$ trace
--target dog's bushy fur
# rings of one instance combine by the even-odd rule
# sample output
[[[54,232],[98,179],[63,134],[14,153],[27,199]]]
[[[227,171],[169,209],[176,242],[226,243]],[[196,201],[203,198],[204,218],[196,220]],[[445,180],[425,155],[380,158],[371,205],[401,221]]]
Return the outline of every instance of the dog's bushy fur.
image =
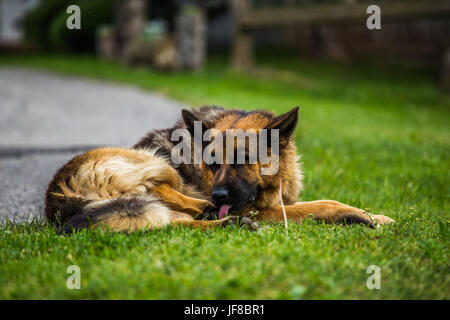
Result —
[[[255,220],[283,221],[278,192],[281,179],[283,187],[282,195],[289,220],[299,222],[311,215],[313,219],[321,219],[331,222],[356,222],[374,226],[378,223],[390,223],[392,219],[379,215],[370,217],[361,210],[330,200],[322,200],[310,202],[297,202],[302,186],[302,175],[293,133],[297,124],[298,107],[279,117],[268,111],[257,111],[225,110],[219,107],[206,106],[198,109],[183,110],[181,119],[172,128],[152,131],[131,149],[111,148],[95,149],[74,158],[59,170],[49,185],[46,196],[46,217],[58,225],[64,233],[92,226],[97,227],[105,226],[113,230],[129,232],[142,229],[158,228],[171,224],[180,224],[203,228],[221,226],[238,222],[235,216],[246,217],[251,212],[258,212]],[[174,165],[171,161],[171,152],[177,142],[170,141],[174,129],[187,129],[187,134],[193,135],[194,121],[201,121],[204,129],[214,128],[219,132],[224,132],[228,129],[279,129],[279,155],[278,172],[272,175],[260,175],[260,168],[268,165],[262,163],[237,165],[227,164],[184,164]],[[223,205],[231,206],[231,215],[219,220],[198,220],[199,217],[205,217],[205,213],[215,213]],[[241,222],[254,229],[258,226],[248,218],[241,218]]]

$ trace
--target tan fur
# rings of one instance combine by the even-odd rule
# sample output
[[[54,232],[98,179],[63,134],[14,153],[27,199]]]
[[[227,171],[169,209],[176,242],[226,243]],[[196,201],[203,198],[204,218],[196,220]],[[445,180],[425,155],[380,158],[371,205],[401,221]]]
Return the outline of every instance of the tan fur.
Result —
[[[117,231],[133,231],[139,229],[151,227],[161,227],[170,223],[170,208],[183,209],[190,214],[200,214],[211,203],[206,200],[190,198],[180,192],[198,194],[192,187],[184,185],[176,170],[169,165],[167,160],[154,154],[154,151],[116,148],[102,148],[90,151],[73,159],[56,174],[48,189],[47,204],[47,215],[51,220],[56,218],[57,211],[63,214],[62,219],[64,223],[71,215],[64,215],[64,207],[59,205],[60,201],[54,199],[60,199],[64,202],[81,201],[88,204],[81,206],[88,210],[92,210],[99,206],[106,205],[108,201],[120,197],[145,196],[147,200],[158,200],[162,198],[169,206],[155,201],[145,205],[142,209],[143,213],[136,217],[130,217],[120,212],[103,216],[94,225],[106,225]]]
[[[182,183],[181,179],[173,168],[163,159],[154,155],[151,151],[139,150],[132,150],[113,148],[103,148],[90,151],[74,160],[79,167],[68,180],[61,177],[58,183],[61,193],[66,196],[81,196],[90,199],[114,198],[126,194],[140,194],[145,193],[156,185],[163,182],[179,189]]]
[[[164,205],[157,202],[151,202],[142,208],[143,213],[138,216],[131,216],[123,212],[117,211],[100,217],[99,221],[96,222],[94,226],[99,227],[105,226],[115,231],[122,232],[133,232],[139,230],[143,230],[163,227],[167,225],[171,222],[171,211]],[[88,209],[93,209],[94,207],[106,203],[103,201],[94,203],[94,205],[87,206]],[[110,201],[109,199],[104,201]]]
[[[138,143],[133,149],[113,148],[101,148],[89,151],[74,158],[59,170],[49,185],[46,197],[46,214],[48,219],[60,226],[64,232],[89,227],[107,227],[114,231],[127,232],[163,227],[172,224],[203,228],[208,228],[237,223],[236,217],[227,217],[221,220],[207,221],[194,220],[206,211],[215,208],[210,199],[212,184],[226,181],[232,184],[245,177],[246,183],[259,186],[261,190],[257,198],[232,214],[245,217],[252,211],[259,211],[256,220],[282,222],[283,215],[278,194],[280,179],[283,186],[283,199],[289,221],[300,222],[309,217],[330,222],[350,221],[374,226],[374,222],[381,224],[392,223],[392,219],[379,215],[368,216],[363,210],[329,200],[322,200],[307,202],[296,202],[303,187],[302,182],[303,177],[295,144],[292,135],[280,137],[279,171],[273,175],[260,175],[260,169],[266,165],[259,163],[246,165],[238,171],[225,163],[216,174],[206,164],[177,166],[171,165],[169,157],[173,144],[170,140],[170,129],[153,132]],[[291,125],[296,109],[284,115],[274,118],[273,114],[266,111],[260,111],[249,113],[234,110],[228,111],[215,107],[205,107],[199,110],[192,110],[192,116],[202,120],[206,127],[212,127],[222,133],[229,129],[255,129],[274,128],[282,124]],[[179,122],[174,128],[184,128],[185,124]],[[248,218],[243,218],[247,225],[253,225]]]

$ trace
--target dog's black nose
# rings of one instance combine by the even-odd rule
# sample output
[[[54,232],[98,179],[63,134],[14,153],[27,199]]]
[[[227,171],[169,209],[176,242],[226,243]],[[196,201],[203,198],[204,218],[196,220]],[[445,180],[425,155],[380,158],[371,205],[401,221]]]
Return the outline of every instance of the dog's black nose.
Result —
[[[225,187],[217,187],[212,190],[212,197],[214,201],[223,201],[227,199],[229,195],[229,192],[227,188]]]

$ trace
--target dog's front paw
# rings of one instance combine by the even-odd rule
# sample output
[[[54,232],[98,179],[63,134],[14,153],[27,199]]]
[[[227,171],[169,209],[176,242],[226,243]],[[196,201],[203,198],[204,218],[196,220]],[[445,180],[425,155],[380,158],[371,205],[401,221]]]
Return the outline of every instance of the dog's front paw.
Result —
[[[227,216],[229,217],[224,218],[222,224],[223,228],[230,225],[234,225],[238,226],[243,227],[252,231],[256,231],[259,229],[259,225],[254,221],[247,217],[231,216]]]
[[[214,204],[207,200],[199,199],[195,199],[195,202],[191,203],[190,205],[183,208],[183,211],[187,211],[189,213],[193,214],[196,218],[197,219],[207,219],[211,215],[210,214],[215,208]]]
[[[377,226],[382,225],[393,223],[396,221],[386,216],[382,215],[373,215],[372,213],[371,218],[377,225]]]
[[[198,209],[203,212],[213,210],[215,207],[213,203],[207,200],[198,200]]]
[[[202,214],[198,217],[198,219],[203,220],[217,220],[218,214],[219,214],[219,210],[213,205],[211,206],[209,206],[204,209]]]

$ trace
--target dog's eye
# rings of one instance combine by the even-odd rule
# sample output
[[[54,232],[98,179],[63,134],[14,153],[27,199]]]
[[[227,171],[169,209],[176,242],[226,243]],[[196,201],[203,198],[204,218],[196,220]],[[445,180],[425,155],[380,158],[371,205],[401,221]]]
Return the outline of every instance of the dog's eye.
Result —
[[[234,163],[235,164],[230,164],[231,167],[233,167],[237,168],[247,164],[249,164],[249,156],[246,152],[244,159],[244,163],[237,163],[239,162],[237,157],[235,154]]]
[[[213,164],[209,164],[207,165],[210,170],[214,172],[218,170],[220,167],[220,165],[216,163],[211,163]]]

